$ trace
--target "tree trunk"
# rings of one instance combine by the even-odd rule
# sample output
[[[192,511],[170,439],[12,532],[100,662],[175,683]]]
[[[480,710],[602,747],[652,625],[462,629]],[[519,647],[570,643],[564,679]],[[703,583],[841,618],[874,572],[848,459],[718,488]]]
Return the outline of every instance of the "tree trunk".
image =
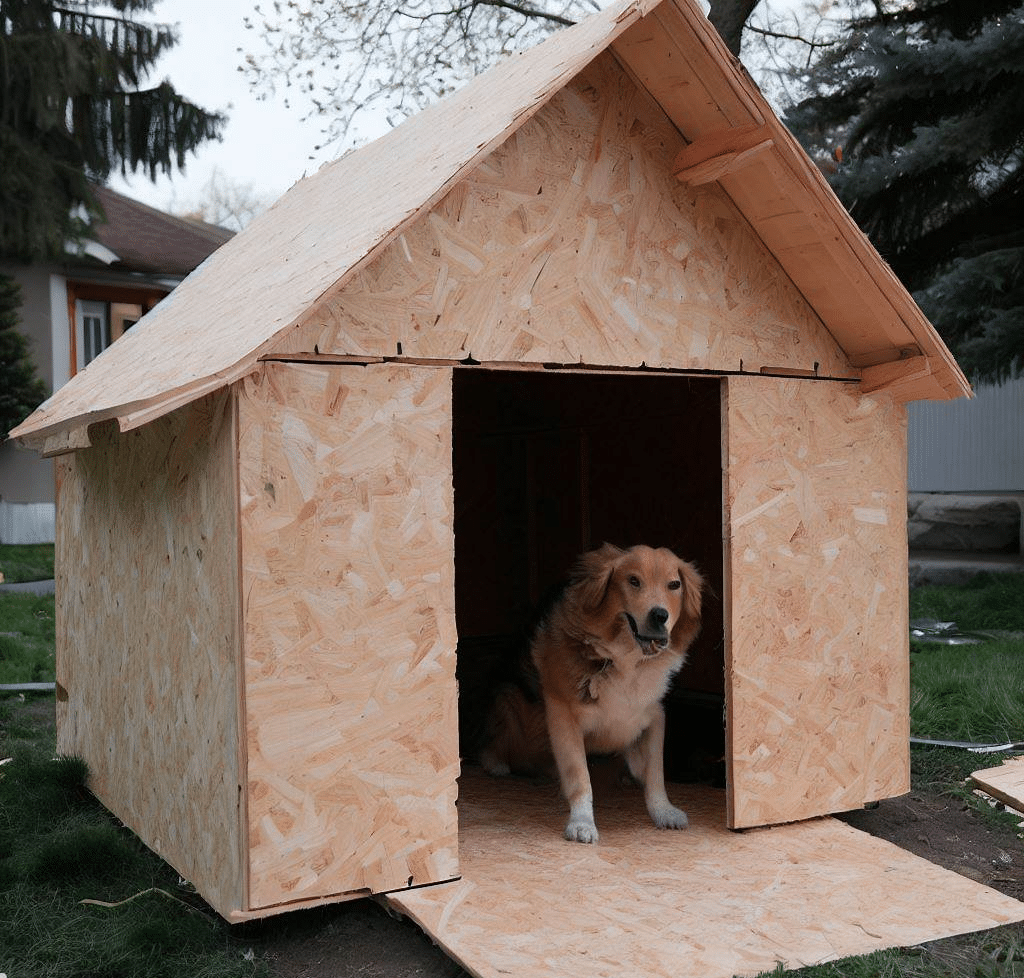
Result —
[[[743,28],[752,11],[758,4],[760,0],[710,0],[709,20],[719,33],[732,53],[739,57],[740,47]]]

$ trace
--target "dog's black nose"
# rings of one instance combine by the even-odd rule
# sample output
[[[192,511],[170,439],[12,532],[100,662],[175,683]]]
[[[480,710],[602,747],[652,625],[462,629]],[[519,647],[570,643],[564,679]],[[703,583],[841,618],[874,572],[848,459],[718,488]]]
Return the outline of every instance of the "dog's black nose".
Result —
[[[658,606],[651,609],[649,613],[649,621],[656,626],[663,626],[667,621],[669,617],[668,609]]]

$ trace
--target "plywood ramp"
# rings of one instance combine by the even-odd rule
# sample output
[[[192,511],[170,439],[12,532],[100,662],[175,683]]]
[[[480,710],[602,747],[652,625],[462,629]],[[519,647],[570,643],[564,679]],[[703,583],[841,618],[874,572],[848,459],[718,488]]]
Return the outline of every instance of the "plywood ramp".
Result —
[[[692,824],[686,832],[660,832],[650,825],[638,789],[598,790],[597,819],[602,841],[593,848],[563,841],[564,810],[554,786],[537,787],[520,780],[499,781],[468,773],[460,780],[460,834],[463,880],[388,897],[388,902],[418,922],[454,959],[478,978],[497,976],[672,976],[676,978],[728,978],[771,970],[780,962],[789,969],[897,945],[906,945],[1024,920],[1024,905],[830,818],[738,834],[726,830],[723,793],[702,787],[674,788],[673,800],[688,810]]]
[[[1024,755],[1004,761],[1001,766],[978,771],[972,774],[971,778],[981,789],[1015,810],[1024,812]]]

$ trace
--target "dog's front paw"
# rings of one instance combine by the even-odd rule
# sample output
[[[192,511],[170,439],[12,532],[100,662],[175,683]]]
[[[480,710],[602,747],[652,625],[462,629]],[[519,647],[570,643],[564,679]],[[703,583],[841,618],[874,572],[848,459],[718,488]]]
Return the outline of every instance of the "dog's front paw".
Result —
[[[580,819],[570,819],[565,829],[564,835],[567,840],[577,842],[590,844],[597,843],[599,838],[596,826],[593,822]]]
[[[673,829],[680,830],[688,827],[688,819],[685,812],[668,803],[652,810],[650,814],[655,825],[660,829]]]

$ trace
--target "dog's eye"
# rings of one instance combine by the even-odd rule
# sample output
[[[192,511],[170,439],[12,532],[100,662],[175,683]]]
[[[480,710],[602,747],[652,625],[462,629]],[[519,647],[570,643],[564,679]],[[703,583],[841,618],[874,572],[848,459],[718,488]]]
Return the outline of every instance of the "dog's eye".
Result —
[[[669,582],[667,587],[671,590],[676,590],[680,589],[681,585],[681,581],[677,579]]]
[[[635,575],[631,575],[628,579],[628,584],[634,588],[641,588],[641,582],[639,578]]]

